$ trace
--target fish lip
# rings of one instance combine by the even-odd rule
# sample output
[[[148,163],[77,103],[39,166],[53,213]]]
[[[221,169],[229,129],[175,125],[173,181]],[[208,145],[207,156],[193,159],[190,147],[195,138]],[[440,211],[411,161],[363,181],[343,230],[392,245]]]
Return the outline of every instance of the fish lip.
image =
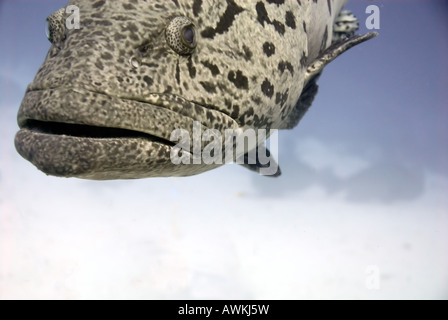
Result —
[[[31,131],[23,127],[15,136],[15,148],[21,156],[32,163],[45,174],[60,177],[74,177],[84,179],[101,180],[124,179],[135,179],[149,177],[186,176],[197,174],[213,169],[214,167],[187,166],[176,165],[169,161],[171,149],[166,145],[140,138],[110,139],[81,138],[69,136],[59,136]],[[138,153],[125,154],[117,151],[130,151]]]
[[[224,112],[220,109],[212,105],[208,105],[195,101],[186,100],[180,95],[169,93],[162,93],[152,92],[147,94],[147,96],[139,98],[127,95],[118,95],[112,92],[108,92],[104,91],[72,86],[59,86],[45,87],[31,82],[27,87],[25,95],[29,93],[63,89],[81,93],[88,93],[107,96],[126,101],[133,101],[170,109],[182,115],[190,117],[193,121],[200,120],[192,117],[188,114],[189,110],[188,108],[184,113],[184,109],[169,108],[176,104],[188,105],[190,107],[203,109],[204,112],[211,112],[220,115],[228,121],[233,123],[234,125],[239,126],[237,120],[231,117],[229,113]],[[159,99],[163,101],[155,101]],[[167,104],[173,104],[170,106]]]

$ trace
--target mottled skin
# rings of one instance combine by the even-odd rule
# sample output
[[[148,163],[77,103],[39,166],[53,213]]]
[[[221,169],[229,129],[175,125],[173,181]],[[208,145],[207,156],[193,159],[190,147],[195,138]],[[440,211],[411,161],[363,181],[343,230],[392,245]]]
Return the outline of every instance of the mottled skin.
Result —
[[[317,91],[315,81],[325,65],[348,48],[375,35],[352,36],[355,28],[349,23],[333,31],[334,23],[346,1],[271,0],[261,1],[234,0],[108,1],[73,0],[68,3],[79,7],[81,28],[68,30],[64,26],[67,15],[62,10],[51,16],[53,29],[50,33],[52,44],[46,59],[27,91],[18,114],[19,131],[15,141],[18,152],[45,173],[58,176],[98,179],[116,179],[169,176],[186,176],[200,173],[214,168],[219,165],[173,165],[170,159],[170,151],[175,143],[169,141],[171,132],[177,128],[192,130],[192,120],[200,121],[203,129],[212,128],[220,130],[243,128],[283,129],[295,127],[309,107]],[[194,23],[195,47],[189,52],[176,52],[167,42],[165,31],[174,17],[185,17]],[[118,128],[127,130],[110,130],[104,128]],[[339,41],[332,45],[333,38]]]

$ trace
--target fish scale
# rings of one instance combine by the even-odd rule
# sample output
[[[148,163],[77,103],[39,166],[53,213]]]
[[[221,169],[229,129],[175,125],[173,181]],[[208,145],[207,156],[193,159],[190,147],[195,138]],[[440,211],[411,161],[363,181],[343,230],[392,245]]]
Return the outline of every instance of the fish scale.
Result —
[[[214,0],[132,1],[101,1],[72,0],[67,4],[80,9],[80,29],[66,29],[64,8],[49,16],[49,39],[52,44],[46,59],[28,88],[18,114],[19,131],[16,136],[15,142],[18,152],[45,173],[58,176],[94,179],[116,179],[167,176],[187,176],[210,170],[221,165],[177,165],[172,163],[170,156],[174,143],[168,140],[174,129],[184,129],[192,134],[191,143],[200,143],[202,149],[206,146],[204,141],[196,141],[192,129],[193,120],[201,122],[201,132],[215,128],[224,136],[225,130],[270,129],[285,129],[294,127],[308,110],[317,91],[316,81],[325,65],[349,48],[377,35],[372,33],[363,36],[353,35],[357,26],[350,13],[342,10],[346,1],[267,0],[263,1]],[[110,128],[134,131],[142,136],[111,136]],[[64,124],[79,125],[80,129],[72,133],[73,126],[68,126],[66,131],[56,133],[51,130],[52,123],[57,123],[59,130],[63,130]],[[82,128],[95,133],[93,137],[76,135]],[[258,162],[244,165],[252,170],[259,172],[260,167]],[[259,145],[248,146],[244,151],[248,152]]]

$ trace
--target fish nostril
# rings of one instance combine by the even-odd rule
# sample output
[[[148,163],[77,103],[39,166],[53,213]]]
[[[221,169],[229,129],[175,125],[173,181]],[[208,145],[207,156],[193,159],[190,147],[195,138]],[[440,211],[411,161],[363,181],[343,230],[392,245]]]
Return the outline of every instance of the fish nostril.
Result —
[[[129,63],[134,69],[138,69],[140,67],[141,63],[138,58],[135,55],[133,56],[129,59]]]

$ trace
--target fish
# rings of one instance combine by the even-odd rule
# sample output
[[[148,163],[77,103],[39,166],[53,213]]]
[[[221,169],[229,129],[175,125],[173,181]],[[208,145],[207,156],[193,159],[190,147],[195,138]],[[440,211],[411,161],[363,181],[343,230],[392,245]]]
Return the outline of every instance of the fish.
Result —
[[[261,140],[244,147],[229,158],[260,174],[268,165],[276,169],[267,176],[278,177],[281,172],[266,146],[266,140],[273,131],[295,128],[310,107],[318,90],[317,81],[325,66],[350,48],[375,37],[378,33],[356,34],[360,22],[348,11],[343,9],[348,0],[199,0],[141,1],[70,0],[66,6],[51,14],[47,20],[50,48],[32,83],[28,86],[17,115],[19,130],[15,137],[15,147],[19,154],[47,175],[97,180],[128,179],[155,177],[192,176],[220,167],[228,162],[173,161],[173,154],[189,160],[196,154],[186,147],[194,145],[202,152],[208,147],[204,134],[211,131],[222,144],[212,152],[224,150],[224,140],[234,147],[236,134],[253,130]],[[188,135],[185,139],[172,139],[176,129]],[[269,163],[261,161],[260,154],[269,156]]]

